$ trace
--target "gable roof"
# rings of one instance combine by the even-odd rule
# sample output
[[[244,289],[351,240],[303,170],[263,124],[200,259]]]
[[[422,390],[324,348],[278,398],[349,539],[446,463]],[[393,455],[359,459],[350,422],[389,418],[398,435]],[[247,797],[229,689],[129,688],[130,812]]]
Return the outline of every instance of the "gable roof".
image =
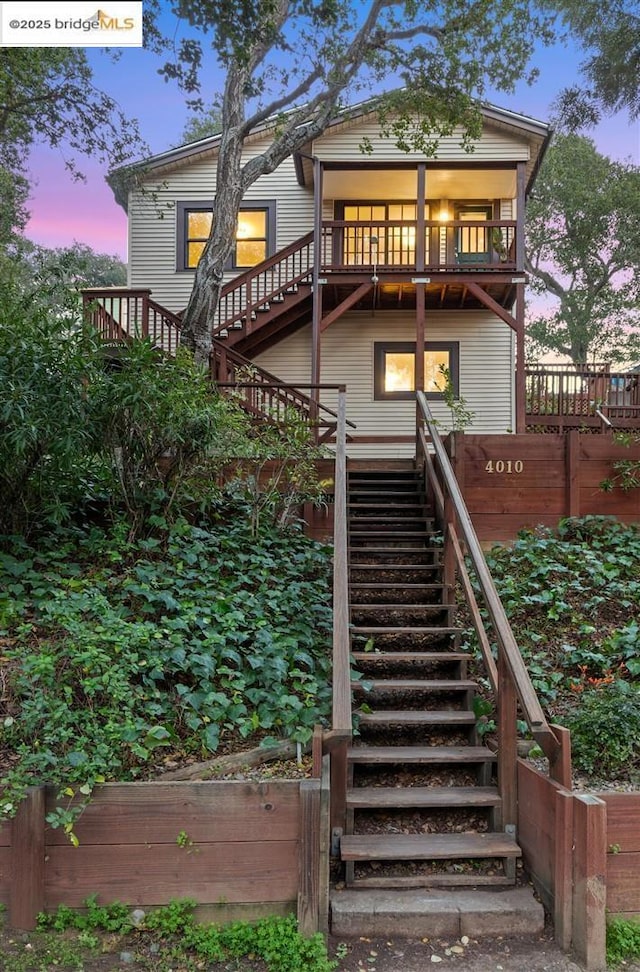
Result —
[[[149,175],[162,176],[192,163],[216,157],[223,133],[218,133],[202,139],[173,148],[149,157],[131,165],[113,170],[106,178],[114,194],[117,202],[127,211],[127,191],[134,182],[136,175]],[[533,151],[527,188],[527,193],[532,185],[549,143],[552,132],[548,123],[485,102],[479,108],[486,124],[525,138],[531,143]],[[374,106],[378,99],[369,99],[361,104],[340,110],[324,132],[323,138],[335,131],[353,125],[374,114]],[[311,183],[310,144],[307,152],[300,151],[294,154],[298,179],[302,185]],[[248,145],[259,140],[275,126],[275,119],[267,119],[253,129],[245,141]]]

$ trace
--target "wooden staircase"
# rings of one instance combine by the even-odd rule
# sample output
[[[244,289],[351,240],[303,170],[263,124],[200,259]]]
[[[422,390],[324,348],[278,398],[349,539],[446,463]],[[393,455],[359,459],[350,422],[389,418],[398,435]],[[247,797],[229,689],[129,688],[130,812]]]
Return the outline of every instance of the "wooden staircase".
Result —
[[[454,592],[443,578],[442,538],[435,532],[433,514],[424,495],[424,480],[413,468],[394,472],[382,469],[348,474],[347,505],[351,655],[354,671],[352,693],[356,732],[347,753],[346,825],[339,844],[347,888],[416,888],[514,884],[520,849],[512,833],[505,833],[494,752],[478,736],[473,706],[478,685],[468,677],[468,655],[460,649],[460,629],[455,626]]]

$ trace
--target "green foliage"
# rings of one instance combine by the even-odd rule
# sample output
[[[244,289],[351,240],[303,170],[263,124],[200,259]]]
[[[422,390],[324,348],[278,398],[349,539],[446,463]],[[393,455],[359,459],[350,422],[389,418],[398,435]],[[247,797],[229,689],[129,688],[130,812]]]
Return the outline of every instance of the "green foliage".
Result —
[[[81,494],[88,491],[92,471],[89,457],[93,449],[92,407],[83,390],[98,352],[94,335],[82,329],[69,330],[59,318],[49,313],[35,295],[19,293],[15,286],[0,287],[0,533],[29,532],[34,524],[62,522],[69,517],[71,508],[78,504]]]
[[[621,963],[631,961],[640,958],[640,923],[634,920],[619,918],[609,918],[607,922],[606,935],[606,952],[607,964],[615,967]]]
[[[4,813],[12,814],[27,785],[45,782],[59,787],[59,801],[48,822],[73,834],[73,823],[96,782],[141,778],[156,766],[164,750],[177,757],[208,757],[228,738],[260,740],[283,736],[305,743],[330,711],[330,663],[331,621],[328,550],[306,539],[298,529],[263,528],[256,536],[243,520],[217,526],[214,532],[179,521],[169,532],[131,542],[126,529],[60,532],[31,546],[22,541],[0,556],[0,630],[7,673],[5,717],[0,727],[0,745],[15,757],[2,780]]]
[[[211,924],[197,923],[194,918],[195,901],[187,899],[171,902],[148,913],[136,927],[141,934],[150,933],[159,935],[172,943],[172,953],[176,959],[185,960],[191,955],[212,962],[247,957],[263,959],[269,972],[330,972],[337,968],[338,963],[328,959],[324,940],[320,932],[308,938],[299,934],[295,917],[266,917],[254,923],[239,921],[221,927]],[[40,915],[39,928],[64,932],[72,929],[82,932],[97,930],[104,932],[127,933],[133,929],[129,908],[119,903],[99,907],[93,897],[85,901],[85,910],[77,911],[61,905],[53,915]]]
[[[223,465],[247,447],[248,419],[232,402],[215,393],[206,375],[194,365],[192,357],[182,350],[174,358],[159,354],[148,340],[139,340],[124,348],[118,356],[116,366],[105,369],[88,391],[94,407],[96,444],[102,458],[107,459],[111,476],[109,492],[126,511],[133,533],[137,532],[152,514],[168,520],[186,509],[210,502],[216,492],[215,485]]]
[[[451,429],[454,431],[463,431],[473,423],[475,413],[469,407],[465,399],[461,395],[456,396],[450,370],[446,366],[441,364],[439,367],[439,372],[445,382],[442,391],[444,401],[450,411],[451,419]]]
[[[487,561],[534,687],[553,719],[570,725],[574,742],[574,763],[582,771],[596,775],[623,775],[637,772],[634,730],[639,714],[636,680],[640,674],[638,657],[640,600],[640,530],[607,517],[565,518],[555,530],[539,528],[534,532],[524,531],[511,547],[495,547],[487,553]],[[619,719],[622,706],[629,718]],[[475,646],[475,635],[469,635],[469,643]]]
[[[585,689],[580,698],[580,706],[563,721],[571,732],[573,763],[577,769],[598,778],[629,778],[635,780],[639,779],[640,761],[640,687],[620,679]]]
[[[603,360],[624,363],[640,352],[640,319],[638,313],[640,242],[637,227],[640,216],[640,167],[613,161],[597,151],[592,141],[581,136],[558,134],[546,155],[527,206],[527,268],[531,274],[533,288],[552,297],[552,311],[527,323],[527,337],[537,351],[551,351],[568,356],[577,364]]]

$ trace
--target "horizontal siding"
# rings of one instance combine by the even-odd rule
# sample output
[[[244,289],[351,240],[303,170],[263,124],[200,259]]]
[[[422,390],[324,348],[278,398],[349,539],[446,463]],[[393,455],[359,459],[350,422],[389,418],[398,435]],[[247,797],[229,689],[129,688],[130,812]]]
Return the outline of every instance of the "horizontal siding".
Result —
[[[216,159],[207,158],[192,163],[170,174],[166,182],[158,185],[149,184],[144,191],[131,194],[129,204],[129,287],[149,287],[155,300],[175,311],[185,307],[193,285],[193,272],[176,270],[177,202],[205,202],[214,198],[216,183]],[[292,159],[287,159],[276,171],[260,178],[246,193],[245,200],[276,200],[276,249],[280,249],[304,235],[313,225],[313,191],[298,184]],[[259,152],[264,144],[251,144],[245,155],[245,160]],[[226,279],[232,279],[235,274],[231,272]]]
[[[424,153],[416,151],[404,152],[398,149],[393,138],[383,138],[378,121],[370,115],[361,121],[333,129],[315,141],[313,145],[313,154],[324,161],[339,161],[344,159],[379,161],[425,161]],[[473,141],[473,152],[466,151],[463,144],[463,130],[460,126],[450,135],[444,136],[440,139],[435,161],[469,161],[474,167],[483,161],[528,161],[530,157],[529,143],[525,137],[518,137],[485,124],[481,138]],[[363,156],[360,147],[364,139],[368,140],[373,150],[371,155]]]
[[[415,425],[415,405],[411,402],[374,402],[373,379],[374,342],[391,340],[408,341],[415,340],[414,315],[398,312],[381,311],[372,316],[364,311],[346,314],[323,333],[321,349],[321,382],[328,384],[347,384],[347,418],[357,425],[356,436],[412,436]],[[476,415],[469,431],[480,433],[505,433],[513,428],[514,373],[512,331],[487,312],[460,313],[427,313],[426,336],[427,341],[460,341],[460,392]],[[311,329],[307,326],[258,357],[255,362],[287,382],[304,384],[310,381]],[[369,444],[348,447],[351,456],[409,456],[415,451],[411,444]],[[445,430],[451,425],[449,411],[443,402],[432,402],[432,411]],[[323,393],[322,402],[335,409],[336,393]]]

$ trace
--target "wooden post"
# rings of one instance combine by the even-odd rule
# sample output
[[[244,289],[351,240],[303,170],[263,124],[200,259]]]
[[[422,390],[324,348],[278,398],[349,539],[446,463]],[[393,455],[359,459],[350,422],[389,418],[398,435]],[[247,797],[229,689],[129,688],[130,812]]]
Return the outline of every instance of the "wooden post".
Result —
[[[37,914],[44,910],[45,894],[45,796],[46,790],[44,786],[28,787],[25,798],[20,805],[11,826],[11,873],[9,921],[12,928],[30,930],[36,927]]]
[[[517,732],[516,728],[517,712],[517,699],[512,677],[507,667],[503,649],[501,648],[498,659],[498,682],[499,688],[497,702],[498,740],[498,784],[502,802],[502,819],[503,827],[517,824]]]
[[[525,365],[525,283],[516,283],[516,290],[516,413],[516,434],[522,434],[526,433],[526,388]]]
[[[300,787],[300,798],[301,820],[297,917],[299,930],[302,935],[309,936],[315,933],[318,929],[319,893],[320,833],[320,805],[321,801],[320,780],[301,780]]]
[[[565,436],[566,489],[566,515],[573,517],[580,515],[580,433],[576,430],[569,430]]]
[[[570,950],[572,938],[573,890],[573,794],[568,790],[556,789],[554,798],[555,802],[555,833],[554,838],[555,846],[553,884],[553,914],[555,938],[560,948],[566,951]]]
[[[314,158],[313,162],[314,170],[314,258],[313,281],[312,336],[311,385],[320,385],[321,368],[320,347],[322,312],[322,299],[323,285],[319,282],[322,268],[322,207],[323,185],[323,166],[319,159]]]
[[[572,787],[571,735],[570,730],[565,727],[553,724],[551,727],[559,743],[559,751],[557,757],[549,766],[549,774],[552,779],[570,791]]]
[[[573,869],[572,944],[578,958],[590,972],[599,972],[606,969],[606,803],[591,794],[574,794]]]
[[[330,755],[323,756],[320,795],[320,830],[319,853],[319,884],[318,907],[318,930],[326,937],[329,931],[329,907],[330,863],[331,828],[330,819]]]
[[[416,291],[416,342],[415,365],[415,386],[416,390],[424,391],[425,372],[424,365],[425,341],[425,283],[416,283],[415,287]],[[417,416],[418,426],[416,430],[416,435],[418,435],[418,429],[420,421]]]
[[[526,162],[521,161],[517,163],[517,186],[516,190],[517,194],[516,207],[517,205],[516,240],[516,269],[519,274],[525,271],[525,210],[526,202],[525,198],[526,188]],[[522,359],[522,367],[524,367],[524,359]],[[517,299],[520,300],[520,294]]]

